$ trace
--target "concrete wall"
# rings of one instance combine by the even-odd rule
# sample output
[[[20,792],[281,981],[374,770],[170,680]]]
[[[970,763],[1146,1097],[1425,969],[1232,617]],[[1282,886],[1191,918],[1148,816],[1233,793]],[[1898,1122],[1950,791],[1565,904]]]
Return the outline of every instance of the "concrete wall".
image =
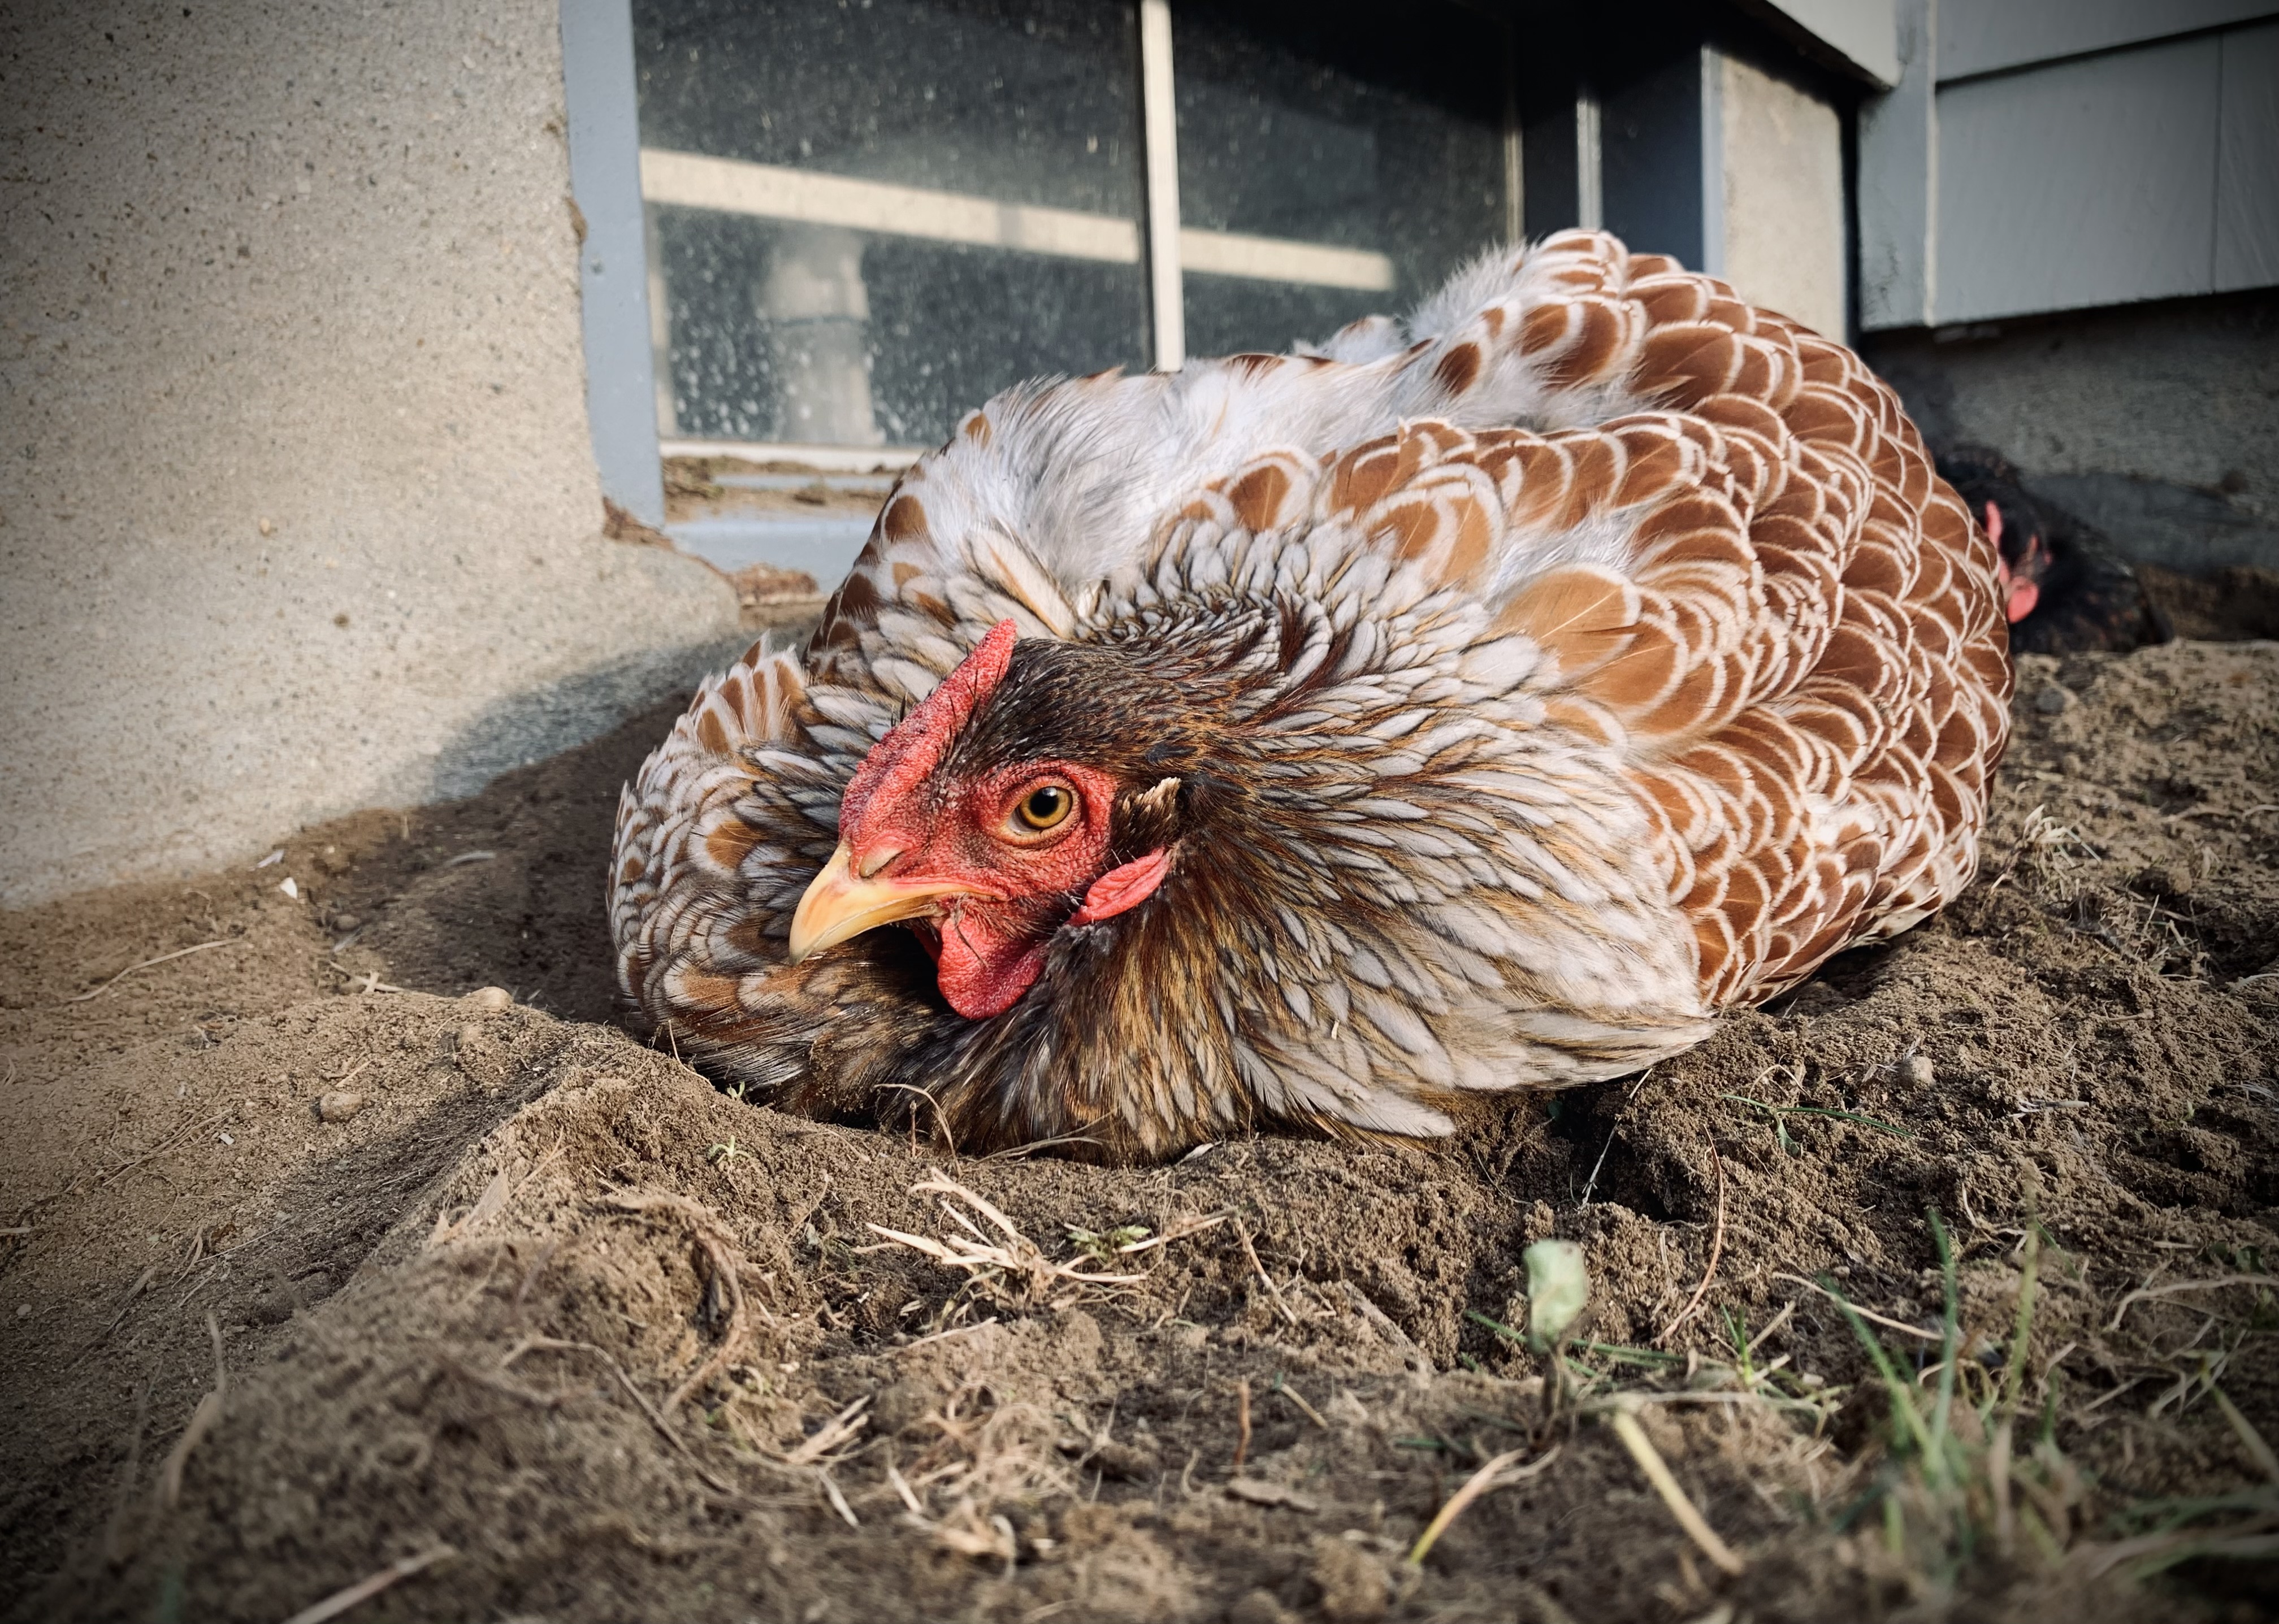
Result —
[[[555,0],[410,0],[392,5],[259,4],[252,0],[85,6],[38,1],[0,12],[0,901],[242,858],[297,823],[357,808],[464,794],[504,768],[591,735],[715,655],[734,634],[733,594],[694,561],[605,540],[586,414]]]
[[[1845,186],[1841,115],[1828,101],[1736,57],[1716,54],[1713,58],[1723,150],[1722,275],[1748,299],[1840,340],[1846,333],[1847,296]]]
[[[1935,443],[1973,440],[2009,454],[2037,490],[2102,526],[2132,555],[2190,570],[2240,563],[2279,568],[2279,291],[2261,291],[1950,329],[1868,335],[1862,352],[1899,390],[1912,416]]]

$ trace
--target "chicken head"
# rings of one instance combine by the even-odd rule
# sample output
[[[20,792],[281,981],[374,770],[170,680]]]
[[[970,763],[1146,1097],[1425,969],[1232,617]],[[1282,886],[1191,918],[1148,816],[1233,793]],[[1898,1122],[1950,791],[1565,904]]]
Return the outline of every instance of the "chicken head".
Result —
[[[1013,660],[1017,629],[1010,620],[997,624],[949,677],[875,746],[850,782],[841,804],[840,843],[829,862],[802,895],[787,943],[792,962],[890,923],[910,925],[936,962],[941,995],[960,1015],[977,1021],[1003,1013],[1035,983],[1052,938],[1062,929],[1083,929],[1133,908],[1154,893],[1170,867],[1170,848],[1159,846],[1127,861],[1116,862],[1116,801],[1134,787],[1100,766],[1037,752],[1044,717],[1023,714],[990,718]],[[977,717],[1012,724],[976,729]]]

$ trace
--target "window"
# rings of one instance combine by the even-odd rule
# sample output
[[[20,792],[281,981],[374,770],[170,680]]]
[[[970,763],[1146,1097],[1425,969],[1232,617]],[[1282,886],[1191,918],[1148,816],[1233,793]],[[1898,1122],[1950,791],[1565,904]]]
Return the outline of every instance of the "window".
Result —
[[[1178,6],[1144,50],[1141,4],[1099,0],[634,0],[634,46],[663,432],[669,439],[891,450],[939,442],[963,411],[1019,379],[1317,340],[1361,314],[1407,308],[1473,252],[1515,233],[1508,44],[1500,22],[1448,4],[1362,9],[1274,0]],[[1169,38],[1171,94],[1150,111],[1143,88]],[[1177,232],[1150,235],[1150,195]],[[1177,159],[1149,174],[1150,135]]]

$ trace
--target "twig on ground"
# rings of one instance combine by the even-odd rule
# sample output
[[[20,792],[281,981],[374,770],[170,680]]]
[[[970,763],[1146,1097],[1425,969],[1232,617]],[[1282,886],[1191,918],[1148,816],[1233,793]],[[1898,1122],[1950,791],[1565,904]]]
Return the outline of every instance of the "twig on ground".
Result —
[[[1287,1322],[1294,1326],[1300,1323],[1300,1319],[1285,1298],[1279,1287],[1264,1268],[1246,1225],[1238,1220],[1235,1224],[1243,1251],[1258,1277],[1266,1287],[1274,1304]]]
[[[226,938],[211,940],[144,960],[127,967],[88,992],[61,1000],[65,1005],[76,1004],[90,1000],[105,992],[129,975],[151,967],[213,948],[243,944],[245,938]]]
[[[1416,1361],[1423,1374],[1431,1375],[1433,1368],[1429,1358],[1409,1335],[1386,1314],[1352,1281],[1340,1281],[1339,1284],[1347,1299],[1367,1321],[1389,1341]]]
[[[1619,1133],[1619,1124],[1610,1128],[1585,1184],[1577,1209],[1588,1207],[1598,1179],[1614,1139]],[[1654,1066],[1649,1065],[1632,1086],[1624,1104],[1633,1103],[1651,1076]]]
[[[1684,1531],[1709,1560],[1722,1571],[1736,1577],[1745,1571],[1745,1564],[1708,1524],[1675,1479],[1633,1413],[1626,1407],[1615,1407],[1608,1413],[1609,1421],[1619,1438]]]
[[[688,1444],[672,1428],[664,1415],[648,1400],[622,1366],[607,1352],[591,1344],[579,1344],[608,1360],[614,1375],[658,1433],[689,1461],[692,1468],[702,1481],[720,1493],[739,1500],[745,1498],[740,1492],[705,1467]]]
[[[1893,1330],[1931,1343],[1943,1342],[1943,1332],[1928,1331],[1852,1304],[1845,1304],[1860,1317]],[[1842,1303],[1845,1300],[1814,1281],[1785,1272],[1772,1271],[1769,1278],[1804,1286],[1833,1301]]]
[[[953,1164],[959,1159],[954,1131],[940,1100],[928,1090],[910,1084],[887,1084],[886,1089],[912,1094],[933,1107],[939,1131]],[[911,1115],[912,1128],[915,1133],[917,1113],[914,1106]]]
[[[918,1337],[901,1345],[896,1351],[903,1351],[930,1343],[978,1331],[999,1323],[997,1317],[993,1315],[971,1324],[955,1327]]]
[[[104,1329],[84,1347],[77,1357],[82,1359],[110,1337],[128,1314],[134,1305],[151,1284],[159,1268],[158,1263],[153,1263],[145,1269],[127,1292],[118,1312]]]
[[[1238,1438],[1231,1469],[1239,1472],[1246,1462],[1252,1438],[1251,1397],[1249,1383],[1247,1376],[1239,1379],[1237,1386],[1238,1416]]]
[[[2162,1298],[2175,1294],[2239,1284],[2252,1284],[2268,1289],[2279,1285],[2279,1276],[2256,1274],[2233,1274],[2203,1279],[2177,1282],[2163,1286],[2141,1288],[2129,1293],[2122,1299],[2106,1328],[2108,1331],[2118,1329],[2128,1309],[2136,1303]]]
[[[187,1462],[193,1451],[220,1418],[226,1392],[226,1375],[220,1329],[213,1314],[206,1315],[206,1325],[213,1345],[216,1366],[216,1386],[201,1398],[181,1436],[165,1460],[159,1477],[159,1499],[170,1510],[179,1504]]]
[[[1325,1431],[1329,1429],[1325,1417],[1293,1389],[1287,1385],[1282,1377],[1278,1375],[1273,1386],[1270,1390],[1288,1400],[1306,1416],[1316,1428]]]
[[[1779,1314],[1747,1341],[1745,1352],[1753,1356],[1761,1345],[1786,1324],[1795,1313],[1796,1303],[1792,1300],[1783,1306]]]
[[[1654,1338],[1653,1346],[1661,1347],[1699,1310],[1714,1279],[1721,1256],[1725,1224],[1725,1182],[1721,1158],[1713,1141],[1710,1145],[1715,1174],[1715,1207],[1712,1244],[1701,1279],[1687,1303]]]
[[[1418,1538],[1404,1559],[1408,1566],[1418,1567],[1438,1539],[1462,1512],[1488,1491],[1530,1479],[1547,1468],[1559,1456],[1562,1446],[1555,1446],[1523,1468],[1506,1473],[1526,1452],[1523,1447],[1496,1455],[1474,1473],[1445,1503]]]
[[[226,1108],[211,1115],[200,1121],[184,1125],[151,1150],[134,1158],[98,1177],[91,1189],[101,1190],[126,1173],[165,1153],[187,1138],[227,1119],[231,1112]]]
[[[419,1554],[400,1559],[364,1579],[291,1616],[285,1624],[320,1624],[337,1617],[398,1582],[459,1553],[449,1544],[441,1544]]]

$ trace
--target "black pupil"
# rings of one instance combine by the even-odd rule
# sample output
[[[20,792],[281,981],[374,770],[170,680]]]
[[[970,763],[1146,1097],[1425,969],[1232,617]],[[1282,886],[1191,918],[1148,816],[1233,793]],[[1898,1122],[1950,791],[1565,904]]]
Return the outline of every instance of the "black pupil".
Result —
[[[1033,792],[1028,801],[1026,808],[1030,821],[1040,824],[1051,823],[1061,816],[1065,793],[1056,788],[1044,788]]]

